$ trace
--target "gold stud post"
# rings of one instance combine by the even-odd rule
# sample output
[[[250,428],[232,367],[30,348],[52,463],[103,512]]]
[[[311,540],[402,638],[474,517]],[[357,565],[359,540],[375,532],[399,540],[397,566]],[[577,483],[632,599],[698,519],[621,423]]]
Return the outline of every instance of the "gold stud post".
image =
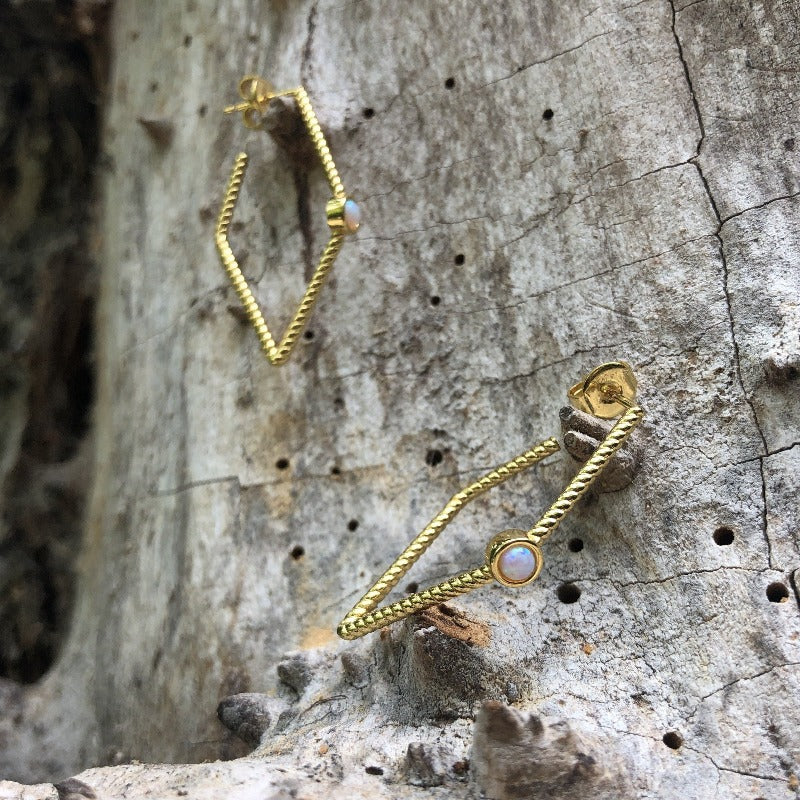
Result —
[[[264,79],[253,75],[247,75],[239,82],[239,94],[243,101],[223,108],[224,113],[228,114],[241,112],[243,124],[250,129],[257,130],[263,128],[263,116],[271,100],[277,96],[271,84]]]
[[[625,410],[631,408],[636,398],[637,382],[630,365],[622,361],[605,363],[592,370],[584,379],[569,390],[568,397],[576,408],[604,419],[616,418]]]

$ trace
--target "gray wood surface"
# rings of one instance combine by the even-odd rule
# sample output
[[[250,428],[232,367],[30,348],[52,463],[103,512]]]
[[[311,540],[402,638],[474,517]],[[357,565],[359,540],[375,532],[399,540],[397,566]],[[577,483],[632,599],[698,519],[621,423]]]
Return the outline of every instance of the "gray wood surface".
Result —
[[[97,351],[96,458],[74,622],[63,656],[41,684],[11,697],[23,724],[0,720],[2,770],[21,780],[54,780],[100,763],[172,762],[90,769],[77,776],[101,798],[146,796],[387,798],[468,797],[790,798],[800,796],[800,674],[799,553],[800,190],[797,85],[800,8],[795,2],[455,2],[193,0],[188,3],[118,3],[112,21],[114,63],[106,109]],[[587,498],[545,547],[545,570],[534,585],[518,591],[490,587],[453,602],[464,636],[436,616],[347,644],[336,640],[333,627],[373,579],[460,486],[487,469],[560,430],[558,414],[571,384],[600,362],[618,357],[634,364],[646,410],[640,471],[629,488]],[[346,187],[364,208],[362,231],[345,245],[300,346],[287,367],[273,369],[260,355],[213,251],[213,223],[234,154],[245,145],[252,162],[230,237],[271,323],[286,322],[325,242],[323,175],[270,138],[219,114],[245,72],[264,74],[277,86],[306,85]],[[576,469],[564,453],[467,508],[408,578],[423,585],[476,563],[494,532],[532,524]],[[240,761],[198,764],[250,753],[214,713],[220,699],[247,692],[226,706],[226,725],[261,745]],[[0,797],[50,797],[53,786],[27,790],[0,783]],[[562,603],[557,590],[567,582],[580,588],[578,602]],[[136,121],[166,122],[166,139]]]

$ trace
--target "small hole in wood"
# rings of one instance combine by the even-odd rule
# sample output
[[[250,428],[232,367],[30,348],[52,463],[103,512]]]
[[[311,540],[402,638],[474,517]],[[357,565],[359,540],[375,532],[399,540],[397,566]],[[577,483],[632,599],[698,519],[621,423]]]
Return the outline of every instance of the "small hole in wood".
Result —
[[[201,118],[206,116],[208,110],[208,106],[206,104],[202,104],[198,109],[198,113]]]
[[[374,108],[368,107],[363,109],[362,114],[365,119],[370,119],[374,117],[375,113]]]
[[[149,88],[150,92],[153,93],[157,92],[159,88],[159,86],[158,82],[154,81],[150,83]]]
[[[405,591],[410,594],[413,594],[417,592],[419,588],[419,584],[416,582],[411,582],[405,587]]]
[[[279,458],[275,463],[276,468],[280,470],[286,470],[289,466],[289,460],[286,458]]]
[[[726,546],[732,544],[734,540],[734,533],[732,529],[726,526],[720,526],[713,532],[713,538],[716,544],[720,546]]]
[[[577,602],[581,595],[581,590],[576,584],[567,582],[568,583],[562,583],[557,589],[557,597],[562,603],[569,604]]]
[[[572,552],[576,553],[582,551],[584,548],[584,541],[580,538],[576,537],[569,540],[568,545],[568,549]]]
[[[191,46],[193,40],[192,36],[187,34],[184,38],[183,41],[183,46],[187,48]]]
[[[465,262],[465,255],[460,253],[454,256],[454,263],[459,266],[464,264]]]
[[[344,408],[345,404],[344,400],[340,397],[336,397],[333,402],[334,407],[336,410],[340,410]]]
[[[384,774],[384,770],[378,766],[367,766],[365,769],[366,774],[375,775],[379,776]]]
[[[676,750],[682,746],[683,742],[683,738],[676,731],[671,731],[663,734],[662,740],[665,745],[671,749]]]
[[[304,336],[305,340],[309,341],[314,339],[315,334],[314,334],[313,330],[306,330],[304,334]]]
[[[295,560],[301,559],[305,554],[304,546],[299,545],[295,545],[290,552],[291,557]]]
[[[455,86],[455,79],[452,77],[448,77],[445,81],[444,85],[446,89],[453,89]]]
[[[341,474],[341,469],[337,466],[332,466],[330,472],[332,476],[340,476]]]
[[[430,302],[432,306],[437,306],[441,303],[441,298],[437,295],[432,295],[430,298]]]
[[[441,463],[443,459],[443,456],[441,451],[437,449],[431,449],[426,453],[425,462],[430,466],[434,467]]]
[[[787,586],[781,582],[773,582],[768,585],[766,592],[767,597],[770,602],[776,603],[787,602],[789,595],[789,591]]]
[[[351,519],[348,523],[347,526],[348,530],[352,532],[357,530],[359,526],[359,521],[355,519]]]
[[[554,114],[553,110],[549,108],[548,108],[543,111],[542,118],[545,120],[550,120],[553,118]]]

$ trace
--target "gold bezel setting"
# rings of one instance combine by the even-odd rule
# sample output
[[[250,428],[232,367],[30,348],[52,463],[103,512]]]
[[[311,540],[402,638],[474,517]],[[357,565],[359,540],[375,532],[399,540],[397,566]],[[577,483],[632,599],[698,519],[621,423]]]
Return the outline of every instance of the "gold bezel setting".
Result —
[[[543,556],[540,548],[531,542],[522,530],[511,529],[496,535],[490,542],[487,548],[487,562],[495,580],[504,586],[516,588],[531,584],[539,575],[543,566]],[[519,564],[506,564],[504,569],[503,560],[508,557],[513,558],[513,550],[518,550]],[[511,569],[523,567],[526,571],[518,577],[511,577],[509,573]]]

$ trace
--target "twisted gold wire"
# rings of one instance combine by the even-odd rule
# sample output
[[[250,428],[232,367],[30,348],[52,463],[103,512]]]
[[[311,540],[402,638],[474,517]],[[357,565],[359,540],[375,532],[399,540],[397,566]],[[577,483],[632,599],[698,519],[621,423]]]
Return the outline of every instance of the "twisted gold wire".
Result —
[[[334,198],[345,199],[345,191],[319,123],[306,92],[302,86],[288,93],[294,95],[299,109],[316,150],[319,156]]]
[[[468,592],[493,580],[489,567],[485,565],[473,570],[462,573],[421,592],[410,595],[401,600],[356,618],[348,617],[340,623],[336,631],[341,638],[351,640],[362,636],[400,620],[410,615],[421,611]]]
[[[557,499],[534,526],[527,533],[527,537],[535,544],[539,544],[547,539],[600,474],[611,458],[623,444],[643,418],[644,412],[640,406],[632,406],[620,418],[591,457],[576,475]]]
[[[510,461],[494,469],[454,495],[442,510],[407,547],[357,604],[345,619],[360,616],[372,610],[388,593],[429,547],[464,506],[472,500],[516,474],[532,466],[560,449],[556,439],[549,439]]]
[[[255,330],[262,350],[271,364],[278,366],[283,364],[288,360],[318,298],[320,292],[342,246],[345,234],[342,228],[332,228],[329,240],[300,302],[279,343],[275,341],[262,312],[240,268],[229,243],[228,232],[245,174],[248,158],[246,153],[240,152],[235,159],[217,221],[215,232],[215,243],[222,265],[226,271],[246,313],[248,319]],[[304,89],[300,87],[271,96],[294,96],[305,124],[321,162],[335,199],[344,200],[346,195],[319,123]]]
[[[376,610],[378,605],[465,505],[490,489],[532,466],[560,449],[557,441],[551,438],[489,472],[454,495],[445,506],[413,540],[345,617],[336,632],[343,638],[353,639],[411,614],[460,595],[492,580],[488,565],[467,571],[423,591],[409,596],[400,601]]]
[[[376,607],[428,548],[466,503],[558,450],[560,445],[553,439],[549,439],[515,459],[497,468],[454,495],[444,508],[408,546],[345,617],[337,628],[338,635],[345,639],[354,639],[449,599],[462,595],[494,579],[488,561],[482,566],[463,572],[432,587],[380,608]],[[640,406],[633,406],[619,419],[592,456],[553,504],[526,535],[535,545],[543,542],[588,489],[642,419],[644,413]]]

